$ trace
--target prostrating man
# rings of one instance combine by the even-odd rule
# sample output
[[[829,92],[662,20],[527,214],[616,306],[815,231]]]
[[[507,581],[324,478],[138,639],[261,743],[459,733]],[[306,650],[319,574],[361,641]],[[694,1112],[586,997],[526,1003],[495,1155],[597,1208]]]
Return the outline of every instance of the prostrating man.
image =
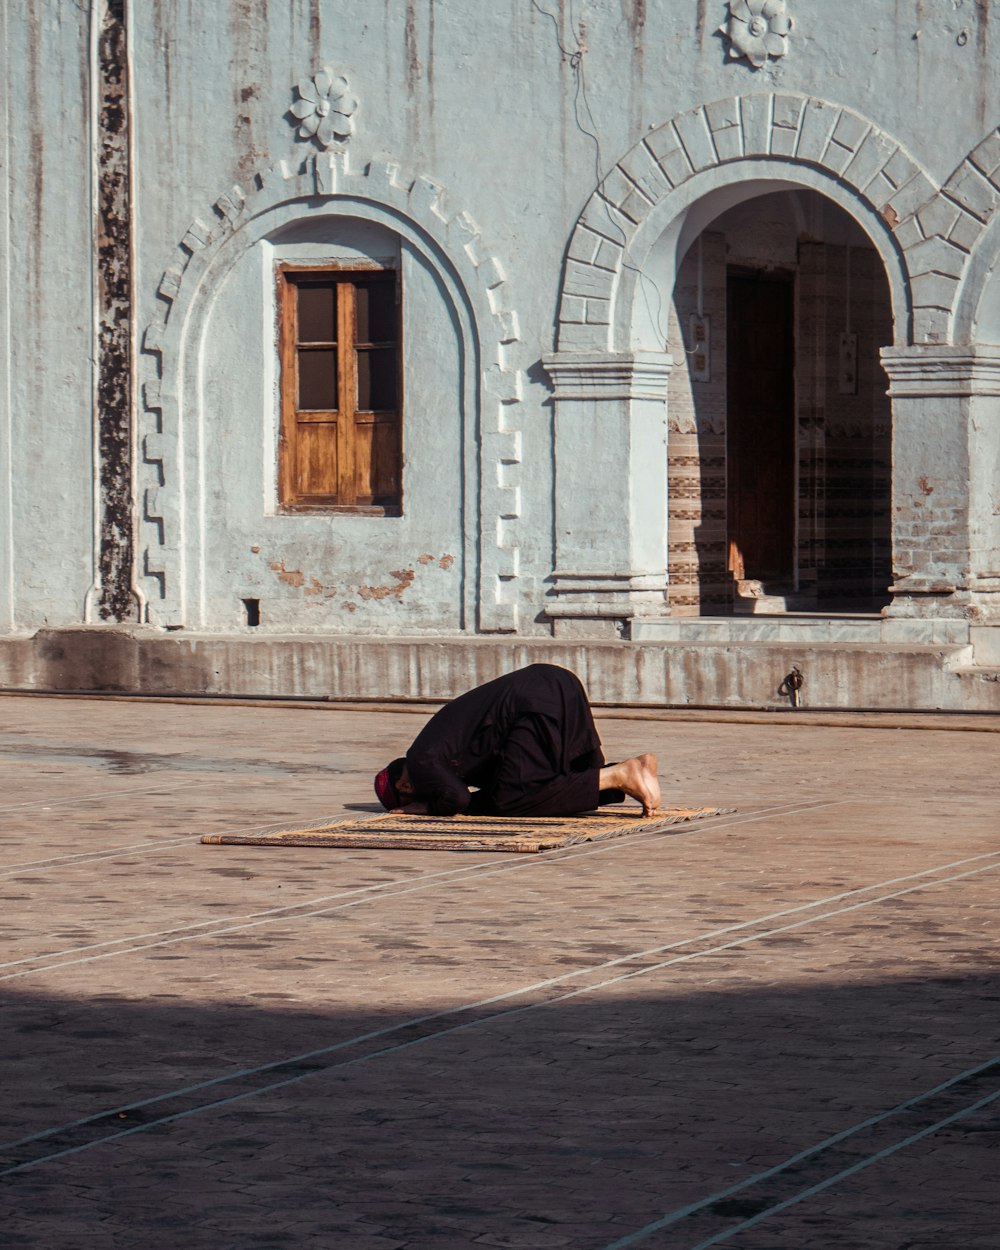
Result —
[[[626,793],[641,803],[646,817],[658,810],[661,796],[655,756],[649,753],[607,766],[586,693],[576,674],[555,665],[535,664],[495,679],[458,697],[434,714],[404,756],[393,761],[375,777],[375,792],[386,809],[433,815],[565,816],[591,810],[606,802],[622,802]]]

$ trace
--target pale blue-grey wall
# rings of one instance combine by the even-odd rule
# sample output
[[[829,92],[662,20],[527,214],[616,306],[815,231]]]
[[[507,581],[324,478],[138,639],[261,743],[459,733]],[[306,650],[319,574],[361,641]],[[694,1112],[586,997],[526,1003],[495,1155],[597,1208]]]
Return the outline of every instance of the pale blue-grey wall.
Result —
[[[729,59],[717,29],[727,12],[716,0],[371,0],[227,1],[153,0],[129,6],[134,117],[135,319],[139,331],[164,314],[157,290],[193,220],[214,221],[212,205],[235,184],[250,194],[256,177],[280,161],[298,162],[317,147],[297,139],[287,116],[295,82],[328,64],[348,78],[361,103],[347,153],[353,170],[380,159],[442,186],[447,215],[468,214],[504,275],[504,307],[516,314],[518,332],[504,352],[522,387],[516,424],[518,479],[501,466],[498,489],[518,492],[510,517],[493,507],[479,524],[480,493],[498,484],[478,476],[476,439],[482,419],[468,376],[491,362],[470,357],[488,338],[462,276],[449,272],[439,246],[407,244],[407,456],[414,512],[405,522],[270,517],[266,463],[274,413],[264,328],[268,298],[258,240],[217,273],[188,362],[201,361],[203,408],[182,410],[188,433],[185,489],[192,491],[184,512],[185,624],[226,630],[239,622],[238,598],[259,592],[273,628],[421,632],[476,627],[476,598],[493,589],[479,562],[508,521],[517,526],[515,593],[521,632],[547,632],[538,617],[553,562],[551,393],[539,359],[553,349],[562,264],[576,219],[603,175],[652,128],[701,103],[754,91],[802,92],[853,109],[903,145],[939,184],[1000,120],[1000,21],[974,0],[789,0],[794,25],[787,57],[758,70]],[[7,153],[0,176],[9,249],[4,264],[6,348],[0,401],[0,512],[11,515],[0,551],[0,601],[5,629],[82,621],[93,573],[92,204],[88,134],[90,35],[86,7],[36,1],[5,9],[3,94],[7,116]],[[406,592],[395,594],[394,571],[414,568]],[[304,574],[301,587],[282,578],[274,563]],[[363,586],[390,590],[364,598]]]
[[[90,213],[89,83],[88,18],[81,5],[5,6],[0,22],[3,68],[0,74],[1,120],[6,119],[0,139],[0,244],[6,244],[0,260],[0,623],[6,632],[82,620],[94,576],[92,233]]]

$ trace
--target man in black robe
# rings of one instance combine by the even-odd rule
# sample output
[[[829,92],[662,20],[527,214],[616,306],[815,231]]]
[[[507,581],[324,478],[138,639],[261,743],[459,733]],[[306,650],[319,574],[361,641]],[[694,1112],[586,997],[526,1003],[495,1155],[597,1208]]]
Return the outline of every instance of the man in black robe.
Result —
[[[649,754],[606,766],[587,696],[578,678],[568,670],[548,664],[536,664],[498,678],[459,696],[434,714],[405,755],[383,769],[375,779],[376,794],[387,809],[440,815],[563,816],[591,810],[603,802],[621,802],[625,793],[639,800],[647,816],[659,808],[660,794],[655,757]]]

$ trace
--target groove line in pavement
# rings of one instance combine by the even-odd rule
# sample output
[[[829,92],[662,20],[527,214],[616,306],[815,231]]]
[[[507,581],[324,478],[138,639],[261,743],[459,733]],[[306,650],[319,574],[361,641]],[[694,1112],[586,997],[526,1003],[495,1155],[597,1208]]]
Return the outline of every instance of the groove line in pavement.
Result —
[[[155,850],[182,845],[197,845],[197,839],[192,834],[181,838],[161,842],[130,844],[123,847],[107,847],[103,849],[50,857],[33,861],[27,861],[2,870],[0,876],[14,875],[19,872],[44,868],[68,866],[78,862],[85,864],[97,859],[112,859],[145,850]],[[772,812],[780,812],[787,808],[806,808],[829,805],[827,801],[798,799],[790,802],[761,808],[754,815]],[[350,819],[349,814],[342,811],[334,815],[324,814],[319,817],[302,817],[302,828]],[[272,825],[254,828],[253,832],[260,833],[288,828],[287,821]],[[213,833],[246,833],[246,826],[227,830],[212,830]],[[707,822],[703,820],[698,823],[703,827]],[[840,804],[848,800],[834,800]],[[629,835],[634,840],[639,835]],[[0,813],[8,809],[0,808]]]
[[[15,875],[20,872],[88,864],[96,860],[117,859],[132,855],[185,845],[194,846],[198,844],[194,836],[189,834],[184,837],[88,851],[24,862],[5,869],[0,873],[0,877]],[[302,817],[303,827],[313,824],[331,823],[336,819],[343,819],[343,813],[335,817],[324,814],[316,817]],[[215,833],[246,833],[245,825],[230,829],[211,831]],[[256,831],[277,830],[287,828],[287,821],[268,826]]]
[[[201,922],[190,922],[168,929],[149,931],[20,958],[0,963],[0,970],[36,963],[40,971],[89,961],[81,958],[54,965],[43,962],[130,943],[137,945],[113,951],[110,955],[125,954],[160,945],[213,935],[204,931],[215,926],[212,932],[229,933],[285,919],[303,919],[326,914],[358,902],[393,896],[385,893],[397,886],[412,887],[415,883],[427,883],[425,889],[461,877],[477,877],[541,866],[544,857],[526,856],[499,865],[492,859],[458,867],[359,887],[239,916],[217,917]],[[664,830],[641,832],[599,844],[587,844],[548,853],[544,862],[552,863],[554,858],[581,858],[594,854],[605,853],[650,837],[690,835],[771,818],[792,815],[840,804],[844,799],[829,803],[798,806],[786,804],[742,817],[707,819],[688,825],[671,826]],[[311,911],[305,909],[342,899],[355,900],[336,907],[324,907]],[[168,938],[168,943],[146,941],[156,938]],[[395,893],[412,893],[415,889],[403,888]],[[0,975],[0,983],[12,978]]]
[[[653,1235],[694,1216],[816,1158],[864,1131],[878,1126],[968,1082],[1000,1073],[1000,1057],[995,1057],[886,1111],[870,1117],[817,1143],[769,1168],[695,1202],[667,1213],[639,1229],[608,1244],[601,1250],[626,1250]],[[834,1173],[732,1226],[696,1243],[690,1250],[706,1250],[867,1168],[899,1151],[984,1108],[1000,1098],[999,1088],[924,1127],[864,1156],[853,1164]]]
[[[137,794],[153,792],[163,789],[168,797],[174,794],[168,780],[161,776],[158,783],[113,790],[107,790],[80,795],[71,795],[61,798],[32,800],[10,805],[0,806],[0,814],[18,812],[28,808],[47,808],[100,800],[106,802],[119,797],[133,797]],[[218,784],[218,778],[212,778],[201,781],[185,781],[184,790]]]
[[[168,1123],[172,1123],[284,1088],[320,1074],[333,1072],[409,1049],[469,1029],[545,1008],[703,957],[727,951],[924,890],[969,879],[1000,868],[999,862],[945,878],[937,878],[756,933],[744,931],[755,922],[726,928],[745,930],[731,941],[678,955],[619,975],[495,1011],[486,1010],[514,999],[556,988],[582,975],[599,973],[641,956],[640,952],[544,980],[459,1006],[416,1017],[320,1048],[186,1086],[91,1115],[70,1123],[53,1127],[0,1146],[0,1155],[13,1159],[31,1144],[51,1142],[55,1147],[0,1169],[1,1177]],[[218,1087],[282,1071],[292,1071],[292,1075],[163,1115],[157,1115],[113,1132],[103,1131],[148,1108]],[[325,1061],[350,1049],[478,1012],[473,1018],[430,1030],[352,1057]],[[713,934],[661,947],[660,952],[709,939]],[[70,1138],[75,1134],[87,1140],[58,1148],[59,1137]]]
[[[792,1197],[747,1220],[737,1228],[728,1230],[698,1244],[693,1250],[703,1250],[729,1239],[736,1234],[793,1205],[823,1191],[901,1150],[988,1106],[1000,1098],[1000,1090],[995,1090],[990,1094],[917,1132],[873,1153],[857,1163],[800,1192]]]
[[[185,927],[179,936],[168,936],[156,941],[143,942],[113,950],[55,963],[43,963],[39,961],[53,956],[27,957],[0,967],[14,967],[23,962],[32,966],[0,976],[1,983],[85,963],[95,962],[195,940],[222,937],[286,920],[292,921],[313,919],[354,908],[376,900],[371,893],[372,887],[363,887],[356,892],[361,895],[331,907],[289,914],[283,910],[282,914],[199,932],[192,931],[194,927]],[[741,929],[903,882],[928,877],[948,869],[984,859],[1000,860],[1000,852],[989,852],[977,856],[845,891],[818,900],[814,900],[713,931],[712,936]],[[391,899],[425,891],[442,883],[438,879],[422,880],[420,884],[400,888],[378,895],[378,900]],[[658,953],[663,946],[621,957],[610,965]],[[493,872],[508,871],[529,865],[523,863],[494,868]],[[488,869],[475,875],[474,881],[492,874]],[[702,939],[703,935],[681,940],[681,945]],[[203,928],[217,922],[202,922]],[[388,886],[401,884],[393,881]]]
[[[98,861],[103,861],[129,857],[139,854],[149,853],[191,844],[191,837],[189,835],[182,838],[168,839],[88,852],[82,852],[32,861],[28,861],[0,871],[0,878],[12,877],[24,872],[39,871],[70,866],[85,865]]]

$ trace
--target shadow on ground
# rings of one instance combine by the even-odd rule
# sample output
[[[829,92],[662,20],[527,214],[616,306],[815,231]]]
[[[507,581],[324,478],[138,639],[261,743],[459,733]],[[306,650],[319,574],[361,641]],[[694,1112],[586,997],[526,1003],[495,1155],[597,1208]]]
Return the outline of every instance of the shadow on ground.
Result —
[[[17,991],[0,999],[7,1072],[0,1189],[6,1247],[278,1250],[324,1247],[334,1250],[456,1250],[471,1245],[602,1250],[671,1213],[693,1208],[631,1243],[653,1250],[725,1242],[742,1250],[800,1250],[807,1247],[964,1248],[996,1246],[992,1217],[1000,1135],[988,1109],[961,1114],[1000,1084],[998,1065],[921,1097],[994,1056],[999,987],[985,975],[920,976],[892,983],[748,991],[730,975],[713,984],[709,958],[670,970],[674,985],[661,997],[637,997],[628,982],[580,997],[530,1006],[524,998],[465,1010],[332,1013],[306,1009],[289,994],[233,1004],[192,1005],[190,984],[140,1002],[122,998],[64,999]],[[810,1149],[874,1116],[874,1122],[818,1151]]]

